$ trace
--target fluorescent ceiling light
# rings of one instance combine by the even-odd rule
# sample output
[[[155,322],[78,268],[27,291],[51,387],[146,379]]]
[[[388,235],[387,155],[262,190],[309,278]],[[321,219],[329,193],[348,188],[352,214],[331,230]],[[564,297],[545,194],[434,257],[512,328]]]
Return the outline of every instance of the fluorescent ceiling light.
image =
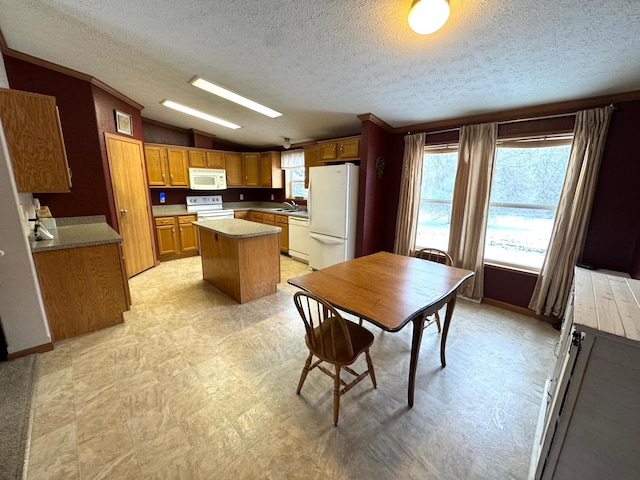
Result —
[[[241,126],[218,118],[205,113],[180,104],[170,101],[166,100],[161,103],[162,105],[192,116],[197,117],[222,126],[233,129],[237,129],[241,128]]]
[[[191,84],[208,92],[221,97],[272,118],[280,117],[283,114],[267,107],[221,87],[199,77],[196,77],[190,81]]]

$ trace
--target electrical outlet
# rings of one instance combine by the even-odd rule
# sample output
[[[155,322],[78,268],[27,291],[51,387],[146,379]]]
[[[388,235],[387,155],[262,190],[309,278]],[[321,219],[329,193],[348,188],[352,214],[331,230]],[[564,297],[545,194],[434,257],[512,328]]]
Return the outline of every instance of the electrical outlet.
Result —
[[[274,198],[274,194],[271,194],[271,199],[273,202]]]
[[[241,201],[244,200],[244,195],[242,194],[240,194],[239,197]]]

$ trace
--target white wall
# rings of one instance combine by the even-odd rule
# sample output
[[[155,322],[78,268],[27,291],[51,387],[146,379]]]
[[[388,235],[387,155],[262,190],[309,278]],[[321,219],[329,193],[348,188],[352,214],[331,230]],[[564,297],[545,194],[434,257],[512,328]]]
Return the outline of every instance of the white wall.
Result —
[[[9,354],[17,352],[51,342],[50,333],[35,269],[28,242],[24,230],[20,201],[24,203],[25,207],[30,206],[31,194],[17,194],[13,173],[3,131],[0,127],[0,251],[5,252],[0,258],[0,317],[7,342]],[[0,87],[9,88],[2,56],[0,56]]]

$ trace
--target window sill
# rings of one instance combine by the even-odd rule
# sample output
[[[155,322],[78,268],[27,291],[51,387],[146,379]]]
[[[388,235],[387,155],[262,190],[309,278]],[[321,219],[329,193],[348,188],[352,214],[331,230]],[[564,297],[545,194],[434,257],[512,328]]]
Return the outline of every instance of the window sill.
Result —
[[[514,271],[537,276],[538,276],[541,270],[531,267],[527,267],[509,264],[492,261],[485,261],[483,265],[506,270]]]

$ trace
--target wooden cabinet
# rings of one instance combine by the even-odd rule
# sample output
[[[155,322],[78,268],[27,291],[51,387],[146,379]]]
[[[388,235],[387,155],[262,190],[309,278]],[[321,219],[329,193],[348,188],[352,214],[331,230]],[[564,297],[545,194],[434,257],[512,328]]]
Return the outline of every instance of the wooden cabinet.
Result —
[[[224,152],[222,151],[203,149],[194,149],[190,148],[188,151],[188,155],[189,167],[200,168],[207,168],[224,169]]]
[[[618,272],[594,271],[576,268],[573,301],[563,322],[562,332],[556,350],[558,357],[552,376],[546,385],[541,413],[542,422],[534,448],[530,472],[537,479],[595,480],[604,478],[627,479],[640,479],[640,458],[637,454],[637,440],[640,436],[640,308],[638,300],[640,293],[640,282]]]
[[[242,153],[234,152],[224,152],[224,161],[226,170],[227,180],[227,186],[243,186]]]
[[[305,188],[308,188],[309,184],[309,168],[324,165],[324,163],[320,162],[319,151],[318,145],[314,145],[312,146],[304,147],[305,176]]]
[[[273,188],[282,188],[283,185],[280,152],[262,152],[260,155],[260,185],[264,187]]]
[[[275,225],[281,228],[282,230],[280,234],[280,242],[281,252],[288,253],[289,239],[288,216],[282,215],[275,215]]]
[[[329,161],[352,160],[360,159],[359,145],[360,147],[360,136],[348,137],[340,139],[318,142],[319,156],[319,160],[325,162]]]
[[[149,187],[178,188],[189,188],[189,177],[188,173],[189,163],[189,156],[186,148],[170,146],[150,144],[145,144],[145,154]]]
[[[248,186],[260,186],[260,153],[242,153],[242,165],[244,177],[243,185]]]
[[[207,168],[206,150],[200,149],[188,149],[188,157],[189,167],[198,168]]]
[[[249,211],[244,210],[242,211],[234,211],[234,218],[239,219],[249,220]]]
[[[155,219],[158,254],[161,261],[164,261],[198,254],[198,243],[196,227],[191,223],[196,221],[196,215],[182,215],[184,216],[156,217]]]
[[[249,219],[252,221],[259,223],[263,223],[263,214],[262,212],[254,211],[250,211]]]
[[[73,337],[123,322],[123,312],[129,309],[130,301],[127,277],[125,273],[121,247],[119,243],[108,243],[96,245],[38,252],[33,254],[34,260],[53,341]]]
[[[206,153],[207,168],[223,169],[225,168],[224,155],[225,151],[211,150],[207,150]]]
[[[54,97],[15,90],[0,89],[0,111],[14,176],[18,192],[69,192],[71,185],[71,179],[56,102]]]
[[[265,224],[275,226],[275,215],[270,213],[264,213],[262,219],[262,223]]]

